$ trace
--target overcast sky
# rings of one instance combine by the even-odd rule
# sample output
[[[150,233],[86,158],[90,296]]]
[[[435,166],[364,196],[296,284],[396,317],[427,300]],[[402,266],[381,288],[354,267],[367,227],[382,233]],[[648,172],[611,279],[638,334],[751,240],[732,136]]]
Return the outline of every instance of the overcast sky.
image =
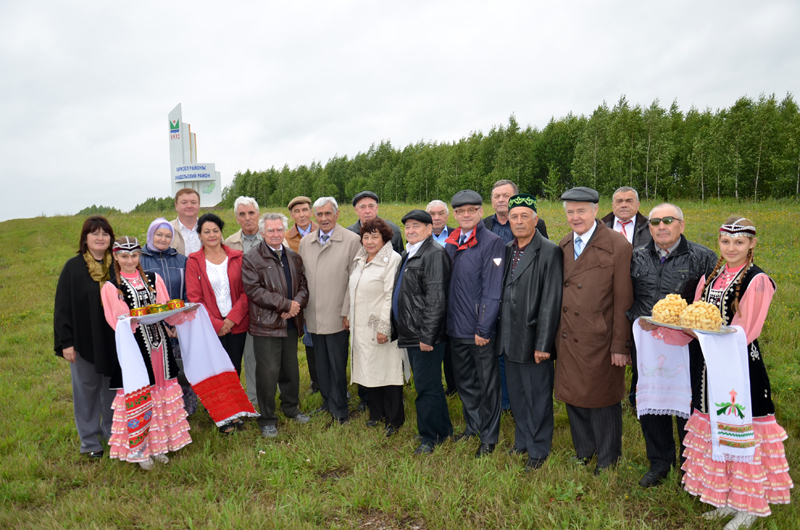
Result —
[[[195,2],[0,1],[0,177],[4,197],[0,220],[41,215],[72,214],[91,204],[114,206],[126,211],[148,198],[170,195],[167,114],[179,103],[198,140],[198,162],[214,162],[226,186],[236,172],[323,162],[337,154],[351,156],[384,139],[399,147],[422,140],[450,141],[506,123],[513,112],[520,124],[544,127],[551,117],[590,113],[605,100],[612,106],[622,94],[645,107],[658,97],[665,107],[676,99],[681,109],[730,107],[742,95],[797,93],[800,76],[800,1],[643,2],[639,1],[484,2],[454,1]]]

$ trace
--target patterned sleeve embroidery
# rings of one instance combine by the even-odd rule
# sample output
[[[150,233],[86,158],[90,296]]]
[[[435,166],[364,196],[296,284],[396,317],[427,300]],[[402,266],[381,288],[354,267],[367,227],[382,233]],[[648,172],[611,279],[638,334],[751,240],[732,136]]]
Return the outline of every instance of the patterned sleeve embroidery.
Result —
[[[391,323],[383,321],[371,314],[370,314],[368,322],[368,326],[372,327],[379,333],[389,336],[391,335]]]

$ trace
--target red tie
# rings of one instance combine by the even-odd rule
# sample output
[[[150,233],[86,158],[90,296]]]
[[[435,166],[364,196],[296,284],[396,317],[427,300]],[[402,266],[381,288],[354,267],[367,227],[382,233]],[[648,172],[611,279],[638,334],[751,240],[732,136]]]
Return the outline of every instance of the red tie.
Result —
[[[621,231],[622,235],[624,235],[627,239],[627,234],[625,226],[628,224],[632,223],[632,220],[627,220],[629,221],[620,221]]]

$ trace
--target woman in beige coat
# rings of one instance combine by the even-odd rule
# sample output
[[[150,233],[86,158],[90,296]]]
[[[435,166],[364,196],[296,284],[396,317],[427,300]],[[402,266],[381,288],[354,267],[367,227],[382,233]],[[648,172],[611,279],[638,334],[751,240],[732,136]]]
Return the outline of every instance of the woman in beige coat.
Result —
[[[350,304],[350,320],[352,337],[352,357],[351,382],[366,387],[369,395],[369,408],[370,416],[367,426],[374,427],[382,420],[386,423],[385,431],[387,437],[392,435],[404,424],[403,391],[404,377],[403,366],[404,350],[398,349],[396,341],[391,341],[391,311],[395,275],[402,258],[393,250],[391,242],[393,233],[390,227],[379,217],[363,223],[360,232],[363,247],[355,257],[355,265],[349,280]]]

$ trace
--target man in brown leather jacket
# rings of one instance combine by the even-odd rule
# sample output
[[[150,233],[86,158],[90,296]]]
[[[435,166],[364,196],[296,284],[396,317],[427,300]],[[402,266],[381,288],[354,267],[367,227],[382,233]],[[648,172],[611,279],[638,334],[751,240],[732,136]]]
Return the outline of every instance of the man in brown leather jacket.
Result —
[[[288,221],[284,214],[268,213],[262,216],[259,223],[264,240],[245,255],[242,267],[242,279],[250,304],[250,333],[254,338],[254,350],[256,362],[256,390],[261,415],[258,422],[265,437],[276,437],[278,418],[275,412],[275,400],[276,386],[280,387],[282,413],[300,423],[306,423],[311,419],[299,409],[299,371],[297,355],[297,339],[303,328],[303,310],[308,300],[307,282],[304,275],[302,257],[283,244]]]

